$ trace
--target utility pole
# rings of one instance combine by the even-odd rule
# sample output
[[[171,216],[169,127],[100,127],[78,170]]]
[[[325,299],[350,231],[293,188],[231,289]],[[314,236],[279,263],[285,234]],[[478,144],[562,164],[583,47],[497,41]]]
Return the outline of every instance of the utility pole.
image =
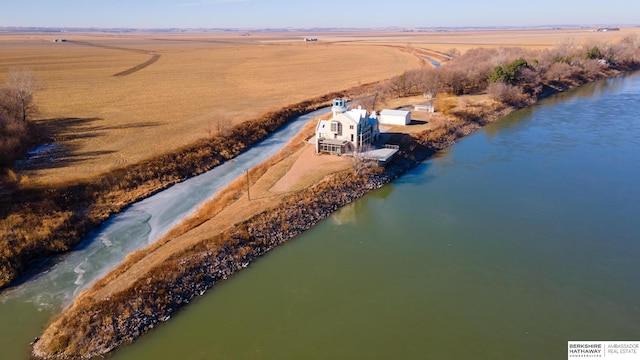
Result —
[[[250,196],[250,190],[249,173],[249,169],[245,170],[246,174],[247,192],[248,201],[252,200],[251,199]]]

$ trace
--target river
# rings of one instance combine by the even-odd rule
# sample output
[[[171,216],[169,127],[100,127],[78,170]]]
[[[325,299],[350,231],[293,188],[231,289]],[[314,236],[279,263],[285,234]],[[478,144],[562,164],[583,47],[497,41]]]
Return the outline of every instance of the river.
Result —
[[[640,211],[640,74],[634,74],[601,81],[545,100],[535,106],[514,113],[468,137],[397,180],[346,207],[296,239],[276,249],[208,292],[153,332],[115,353],[113,359],[250,359],[324,359],[328,358],[407,359],[522,359],[565,358],[567,340],[640,340],[640,222],[636,221]],[[28,341],[37,335],[52,311],[22,296],[5,296],[0,306],[0,344],[7,358],[26,358]]]
[[[640,75],[633,75],[600,82],[543,101],[536,106],[517,112],[458,143],[391,184],[360,199],[287,244],[281,246],[188,306],[169,322],[113,356],[119,360],[146,358],[167,359],[546,359],[566,358],[567,340],[640,340],[640,207]]]

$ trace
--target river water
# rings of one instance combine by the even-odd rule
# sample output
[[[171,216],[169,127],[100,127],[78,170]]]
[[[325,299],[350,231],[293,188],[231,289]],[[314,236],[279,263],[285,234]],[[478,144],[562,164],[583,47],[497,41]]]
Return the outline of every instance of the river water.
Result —
[[[116,353],[114,359],[428,359],[565,359],[568,340],[640,340],[640,117],[640,75],[605,80],[549,99],[531,108],[519,111],[467,138],[391,184],[338,211],[334,216],[255,262],[251,266],[215,288],[148,336]]]
[[[565,358],[567,340],[640,340],[640,221],[640,118],[640,73],[599,82],[548,99],[488,126],[431,159],[393,183],[358,200],[294,240],[274,250],[195,301],[169,321],[135,343],[113,354],[115,359],[255,359],[391,359],[524,359]],[[25,291],[19,296],[5,295],[0,307],[0,347],[9,358],[26,358],[27,344],[40,330],[54,309],[40,305]]]

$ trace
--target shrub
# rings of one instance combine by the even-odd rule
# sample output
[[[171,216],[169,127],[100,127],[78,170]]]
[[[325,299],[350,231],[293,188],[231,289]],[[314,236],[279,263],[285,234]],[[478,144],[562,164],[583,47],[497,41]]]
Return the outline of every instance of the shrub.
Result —
[[[517,83],[520,79],[520,74],[522,69],[530,68],[527,62],[524,58],[519,58],[510,63],[502,66],[498,66],[494,67],[493,71],[488,79],[489,83],[501,82],[514,85],[513,84]]]
[[[572,66],[564,62],[556,62],[550,66],[545,75],[546,79],[552,81],[559,81],[570,78],[572,75]]]
[[[594,46],[594,47],[588,50],[587,51],[585,54],[585,59],[592,60],[602,59],[604,57],[603,56],[600,50],[597,46]]]
[[[527,98],[520,87],[507,84],[503,82],[494,82],[489,85],[487,89],[487,93],[490,98],[508,105],[517,106],[521,106],[526,102]]]
[[[456,105],[456,100],[454,95],[448,94],[438,94],[435,99],[433,103],[435,110],[444,114],[448,114]]]

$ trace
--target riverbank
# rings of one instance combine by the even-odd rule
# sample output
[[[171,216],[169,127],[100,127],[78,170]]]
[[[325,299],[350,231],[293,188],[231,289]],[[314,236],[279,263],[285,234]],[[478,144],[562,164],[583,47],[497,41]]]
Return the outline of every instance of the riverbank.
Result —
[[[267,114],[173,152],[121,168],[86,181],[54,187],[19,188],[7,194],[0,195],[0,200],[9,205],[0,209],[0,227],[3,236],[0,242],[0,290],[11,285],[28,271],[33,272],[41,270],[48,257],[68,251],[85,238],[87,234],[113,215],[118,213],[130,205],[184,180],[205,172],[235,157],[294,117],[317,109],[328,104],[333,97],[342,95],[355,96],[367,91],[371,85],[364,85],[355,88],[310,99]]]
[[[446,147],[484,125],[505,115],[516,108],[492,103],[482,105],[467,101],[463,114],[467,116],[451,117],[440,128],[414,135],[396,134],[401,146],[400,158],[381,174],[371,167],[357,173],[340,173],[329,176],[321,182],[305,190],[286,198],[277,209],[263,212],[235,225],[220,235],[208,238],[167,258],[162,266],[155,267],[124,290],[103,298],[91,297],[91,290],[79,297],[69,309],[47,329],[41,340],[34,345],[34,354],[39,357],[87,357],[98,356],[134,339],[153,328],[159,322],[167,320],[172,313],[221,279],[244,267],[253,259],[316,224],[341,206],[390,181],[427,158],[440,149]],[[581,85],[575,82],[565,84],[566,88]],[[554,92],[550,86],[543,96],[548,96]],[[554,90],[560,92],[565,87]]]

